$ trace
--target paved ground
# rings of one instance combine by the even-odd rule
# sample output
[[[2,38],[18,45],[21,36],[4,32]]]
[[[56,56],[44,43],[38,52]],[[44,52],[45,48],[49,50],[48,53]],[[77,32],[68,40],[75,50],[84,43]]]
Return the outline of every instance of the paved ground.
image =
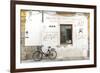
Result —
[[[69,58],[57,59],[51,60],[47,58],[44,58],[40,61],[34,61],[34,59],[26,60],[22,61],[22,63],[35,62],[46,62],[59,61],[65,61],[78,60],[87,60],[83,58]]]

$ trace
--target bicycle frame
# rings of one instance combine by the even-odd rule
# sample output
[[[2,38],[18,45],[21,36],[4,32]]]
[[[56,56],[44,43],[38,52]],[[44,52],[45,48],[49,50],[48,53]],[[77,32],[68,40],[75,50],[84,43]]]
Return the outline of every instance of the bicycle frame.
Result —
[[[48,57],[50,53],[50,52],[49,48],[48,50],[45,54],[42,50],[42,48],[40,52],[46,57]]]

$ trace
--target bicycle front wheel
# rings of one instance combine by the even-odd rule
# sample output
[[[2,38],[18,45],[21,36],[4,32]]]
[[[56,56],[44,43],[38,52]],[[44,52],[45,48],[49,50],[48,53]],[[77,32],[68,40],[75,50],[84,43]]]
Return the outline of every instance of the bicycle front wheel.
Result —
[[[51,50],[48,57],[50,57],[48,58],[52,60],[56,58],[57,56],[57,52],[53,50],[52,52]]]
[[[34,52],[32,57],[35,61],[39,61],[42,60],[42,56],[43,56],[41,52],[40,51],[36,51],[35,54]]]

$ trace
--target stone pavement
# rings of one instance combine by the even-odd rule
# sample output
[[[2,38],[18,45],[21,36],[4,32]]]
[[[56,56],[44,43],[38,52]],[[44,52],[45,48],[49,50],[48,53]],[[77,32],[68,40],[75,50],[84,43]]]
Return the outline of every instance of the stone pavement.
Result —
[[[38,61],[34,61],[34,59],[26,60],[22,61],[22,63],[26,63],[35,62],[47,62],[60,61],[66,61],[79,60],[87,60],[84,58],[67,58],[57,59],[51,60],[48,58],[43,58],[42,60]]]

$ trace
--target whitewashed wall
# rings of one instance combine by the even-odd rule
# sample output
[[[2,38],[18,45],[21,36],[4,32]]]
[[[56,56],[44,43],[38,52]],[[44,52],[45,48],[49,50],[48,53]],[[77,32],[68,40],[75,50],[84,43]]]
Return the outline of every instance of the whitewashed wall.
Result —
[[[43,50],[46,51],[47,51],[47,47],[50,46],[56,49],[57,53],[57,58],[72,57],[72,58],[75,57],[85,57],[85,58],[87,57],[88,43],[88,20],[87,16],[86,16],[82,14],[76,14],[73,16],[56,16],[58,15],[54,16],[53,14],[53,16],[46,14],[44,14],[44,22],[41,22],[41,16],[42,18],[41,14],[39,14],[35,16],[33,15],[31,15],[31,22],[29,21],[28,23],[29,18],[27,18],[26,27],[26,31],[30,32],[27,34],[29,35],[24,35],[29,37],[30,38],[26,38],[25,41],[25,45],[28,46],[33,46],[31,45],[35,46],[44,45],[44,46]],[[73,31],[72,36],[73,34],[72,40],[73,38],[73,44],[67,45],[66,46],[60,45],[60,24],[72,24],[73,29],[72,33]],[[53,25],[57,26],[55,28],[51,28],[48,26]],[[80,28],[81,28],[83,33],[79,33]],[[55,47],[58,46],[60,47]],[[28,15],[27,17],[29,17]]]
[[[40,13],[31,11],[27,11],[26,21],[25,28],[25,32],[29,31],[27,32],[29,33],[25,33],[25,45],[28,46],[36,46],[41,45],[41,38],[42,34],[41,36],[42,31],[41,33],[42,24],[41,19],[42,21],[41,14]]]

